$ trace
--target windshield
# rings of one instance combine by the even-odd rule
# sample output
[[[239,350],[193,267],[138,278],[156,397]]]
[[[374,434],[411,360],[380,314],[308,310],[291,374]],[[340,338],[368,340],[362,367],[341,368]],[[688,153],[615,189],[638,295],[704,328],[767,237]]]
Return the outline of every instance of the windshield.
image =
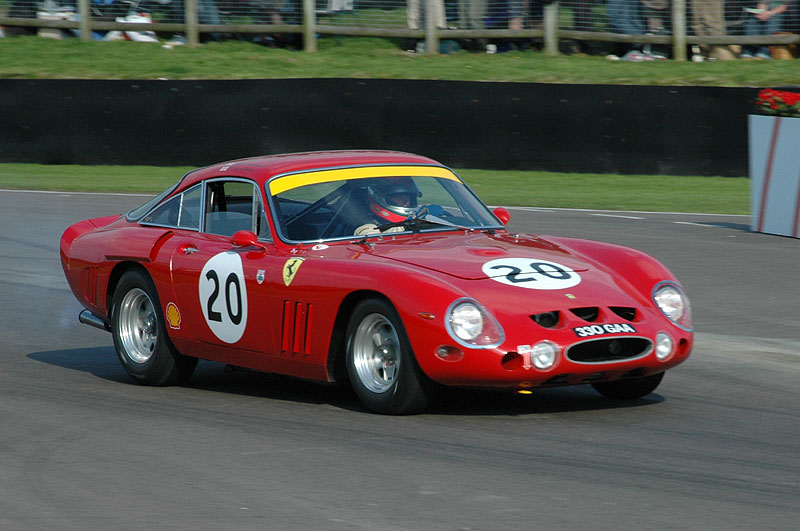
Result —
[[[393,233],[462,230],[498,229],[503,227],[488,209],[451,171],[443,167],[378,167],[329,170],[280,177],[269,182],[267,191],[271,199],[279,232],[283,239],[296,242],[313,242]]]

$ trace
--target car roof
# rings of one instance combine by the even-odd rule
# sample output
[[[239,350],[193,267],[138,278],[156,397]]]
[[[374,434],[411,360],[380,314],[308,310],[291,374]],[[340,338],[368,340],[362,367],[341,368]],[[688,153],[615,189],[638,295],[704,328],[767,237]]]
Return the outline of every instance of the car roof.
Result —
[[[430,165],[442,167],[441,163],[423,156],[403,152],[378,150],[340,150],[297,153],[263,156],[234,160],[216,164],[195,170],[185,176],[181,185],[182,189],[206,178],[228,175],[251,178],[257,181],[260,185],[277,175],[301,171],[359,166],[384,165]]]

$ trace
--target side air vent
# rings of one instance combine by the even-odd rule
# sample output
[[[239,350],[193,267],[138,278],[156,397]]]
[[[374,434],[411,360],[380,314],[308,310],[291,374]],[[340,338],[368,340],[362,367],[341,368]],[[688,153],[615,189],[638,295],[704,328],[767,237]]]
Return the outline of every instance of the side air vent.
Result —
[[[629,321],[635,321],[637,313],[636,308],[626,307],[609,307],[610,310],[620,317]]]
[[[95,305],[97,304],[97,291],[98,267],[86,267],[81,273],[81,288],[85,298],[90,304]]]
[[[283,306],[282,334],[281,335],[281,349],[284,353],[303,354],[311,354],[311,333],[313,325],[314,313],[314,306],[306,303],[285,300]]]
[[[650,352],[652,348],[652,342],[646,338],[626,337],[621,338],[601,339],[587,341],[574,345],[567,350],[566,357],[573,361],[583,363],[598,363],[631,359],[642,356]]]
[[[560,315],[559,311],[550,311],[552,312],[547,312],[531,315],[531,319],[539,325],[546,328],[554,328],[559,325],[560,319]]]
[[[579,318],[589,322],[593,322],[597,321],[599,314],[599,307],[583,307],[581,308],[573,308],[569,310]]]

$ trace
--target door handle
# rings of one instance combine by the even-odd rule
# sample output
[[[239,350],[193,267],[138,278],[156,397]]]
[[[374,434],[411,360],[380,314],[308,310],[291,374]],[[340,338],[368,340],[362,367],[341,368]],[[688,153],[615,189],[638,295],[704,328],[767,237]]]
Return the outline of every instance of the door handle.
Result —
[[[190,255],[195,253],[199,251],[197,247],[195,247],[192,245],[186,245],[181,248],[182,253],[186,255]]]

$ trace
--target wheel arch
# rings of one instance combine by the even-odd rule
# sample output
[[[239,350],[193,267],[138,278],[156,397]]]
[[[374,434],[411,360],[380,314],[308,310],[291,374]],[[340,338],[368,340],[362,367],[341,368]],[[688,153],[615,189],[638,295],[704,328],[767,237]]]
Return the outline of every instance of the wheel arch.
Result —
[[[148,277],[152,282],[152,276],[148,270],[140,263],[132,261],[124,261],[116,264],[110,273],[105,296],[105,305],[109,320],[111,317],[114,294],[121,279],[125,273],[133,270],[137,270]]]
[[[351,315],[355,307],[361,302],[368,299],[380,299],[395,307],[394,303],[384,294],[373,290],[360,290],[349,293],[342,301],[336,315],[332,331],[327,362],[327,371],[330,379],[334,381],[344,381],[348,380],[346,365],[346,353],[347,329]]]

